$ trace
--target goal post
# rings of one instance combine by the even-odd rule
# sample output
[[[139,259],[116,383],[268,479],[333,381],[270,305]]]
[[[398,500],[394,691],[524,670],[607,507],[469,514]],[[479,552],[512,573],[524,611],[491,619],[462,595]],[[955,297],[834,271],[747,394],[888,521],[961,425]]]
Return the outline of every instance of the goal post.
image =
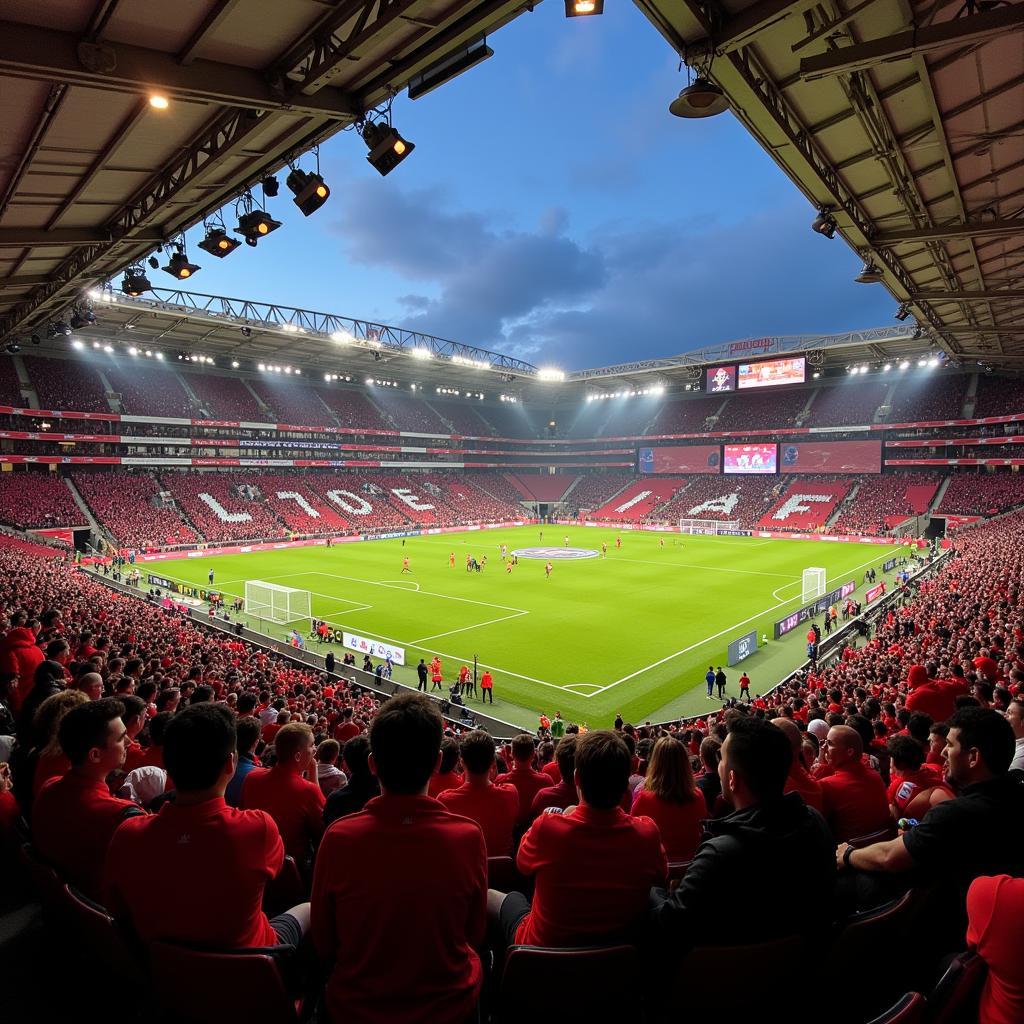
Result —
[[[276,623],[284,624],[295,621],[311,619],[311,596],[309,591],[279,585],[259,580],[248,580],[245,584],[245,612],[250,615],[265,618]]]
[[[735,533],[740,531],[740,522],[736,520],[718,520],[683,518],[679,520],[679,533],[684,534],[699,535],[697,534],[714,535],[722,533]]]
[[[824,595],[827,591],[826,569],[818,567],[812,567],[803,569],[802,580],[802,603],[807,604]]]

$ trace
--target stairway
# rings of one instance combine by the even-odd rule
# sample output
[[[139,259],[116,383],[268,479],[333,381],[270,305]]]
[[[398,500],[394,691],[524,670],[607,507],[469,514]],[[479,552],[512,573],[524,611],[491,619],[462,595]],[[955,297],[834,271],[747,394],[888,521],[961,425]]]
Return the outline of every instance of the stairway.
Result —
[[[840,517],[845,510],[855,499],[862,484],[858,479],[842,501],[838,503],[824,525],[826,529],[831,527]]]
[[[94,537],[99,538],[115,549],[120,545],[110,532],[100,525],[93,515],[86,501],[70,478],[65,478],[65,484],[69,489],[76,504],[82,512]]]

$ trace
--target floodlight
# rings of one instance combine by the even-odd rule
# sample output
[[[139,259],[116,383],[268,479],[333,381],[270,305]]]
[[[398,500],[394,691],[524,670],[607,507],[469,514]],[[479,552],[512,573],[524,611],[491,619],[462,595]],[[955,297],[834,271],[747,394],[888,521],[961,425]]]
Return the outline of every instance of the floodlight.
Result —
[[[827,238],[832,239],[836,232],[838,225],[832,213],[827,209],[822,209],[812,223],[812,230],[822,235]]]
[[[386,176],[413,151],[415,145],[402,137],[391,125],[384,123],[374,124],[368,121],[362,131],[363,138],[369,150],[367,160],[382,176]]]
[[[882,271],[874,262],[869,260],[865,264],[861,272],[855,278],[855,282],[864,284],[881,282],[884,276]]]
[[[147,291],[151,290],[152,286],[145,273],[140,267],[127,269],[121,284],[122,293],[130,296],[136,297]]]
[[[235,232],[244,236],[246,244],[255,247],[259,240],[280,227],[282,222],[273,219],[263,210],[254,210],[240,216]]]
[[[585,16],[597,16],[603,14],[604,8],[604,0],[565,0],[565,16],[568,18]]]
[[[730,103],[720,88],[709,80],[699,75],[696,80],[681,91],[678,96],[669,106],[669,112],[678,117],[691,119],[702,118],[718,115],[728,109]]]
[[[198,265],[189,262],[186,254],[181,251],[177,251],[171,256],[167,265],[161,268],[167,273],[179,280],[184,280],[189,278],[201,269]]]
[[[242,243],[229,237],[224,228],[210,228],[203,240],[198,243],[199,248],[219,258],[224,258],[238,248]]]
[[[305,216],[309,216],[320,208],[330,196],[330,190],[320,174],[305,172],[295,167],[286,178],[286,185],[294,194],[293,202]]]
[[[265,196],[272,198],[277,196],[279,191],[279,183],[275,176],[270,175],[263,179],[261,183],[262,189]]]

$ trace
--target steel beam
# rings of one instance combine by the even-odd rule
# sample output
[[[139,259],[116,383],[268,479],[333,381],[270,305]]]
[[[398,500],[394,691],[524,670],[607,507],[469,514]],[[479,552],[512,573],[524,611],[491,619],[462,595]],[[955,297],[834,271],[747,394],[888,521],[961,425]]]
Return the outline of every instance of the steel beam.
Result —
[[[965,224],[953,224],[921,229],[898,230],[881,232],[871,237],[870,244],[877,249],[910,242],[939,241],[988,236],[1007,236],[1024,233],[1024,219],[1021,220],[996,220],[985,222],[973,222]]]
[[[13,228],[0,228],[0,248],[7,248],[27,246],[38,247],[70,247],[97,244],[108,244],[120,241],[160,244],[165,240],[162,232],[152,230],[129,236],[123,235],[119,236],[116,232],[103,228],[81,229],[75,228],[48,230]]]
[[[50,279],[48,275],[23,275],[0,279],[0,290],[34,287],[47,283]]]
[[[1007,289],[1003,290],[993,289],[984,291],[924,291],[911,293],[909,301],[913,302],[922,301],[933,303],[956,302],[987,302],[1024,299],[1024,290]]]
[[[0,22],[0,74],[139,95],[159,91],[174,99],[260,110],[288,110],[296,113],[351,121],[359,112],[348,94],[326,87],[315,96],[283,96],[259,71],[214,61],[197,60],[187,66],[180,65],[172,54],[130,45],[82,42],[76,34],[10,22]]]
[[[914,55],[950,46],[982,42],[991,38],[1024,28],[1024,3],[1011,5],[926,27],[909,29],[891,36],[854,45],[830,50],[823,54],[800,59],[800,77],[807,82],[838,74],[847,74],[883,63],[906,59]]]

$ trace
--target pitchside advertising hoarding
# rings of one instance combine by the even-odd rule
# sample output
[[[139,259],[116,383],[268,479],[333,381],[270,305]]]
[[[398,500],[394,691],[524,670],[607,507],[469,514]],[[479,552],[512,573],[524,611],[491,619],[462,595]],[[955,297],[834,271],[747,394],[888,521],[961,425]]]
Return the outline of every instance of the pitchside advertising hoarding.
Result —
[[[797,443],[781,445],[781,469],[783,473],[800,474],[823,473],[846,474],[881,473],[881,441],[844,441],[825,443]]]
[[[718,445],[697,445],[693,446],[671,446],[639,449],[638,465],[640,473],[671,474],[717,474],[720,470],[720,450]]]
[[[752,631],[731,642],[728,646],[728,666],[734,666],[757,651],[757,631]]]
[[[774,474],[777,470],[777,444],[750,444],[748,445],[724,445],[723,472],[729,474]]]
[[[808,620],[813,618],[835,603],[846,598],[856,590],[856,581],[850,581],[824,595],[812,604],[807,605],[774,624],[774,636],[777,640]]]
[[[405,649],[388,643],[354,634],[343,632],[343,644],[346,648],[379,660],[391,660],[394,664],[405,665]]]
[[[803,383],[805,379],[805,357],[789,358],[739,364],[736,373],[736,386],[738,390],[743,390]]]

